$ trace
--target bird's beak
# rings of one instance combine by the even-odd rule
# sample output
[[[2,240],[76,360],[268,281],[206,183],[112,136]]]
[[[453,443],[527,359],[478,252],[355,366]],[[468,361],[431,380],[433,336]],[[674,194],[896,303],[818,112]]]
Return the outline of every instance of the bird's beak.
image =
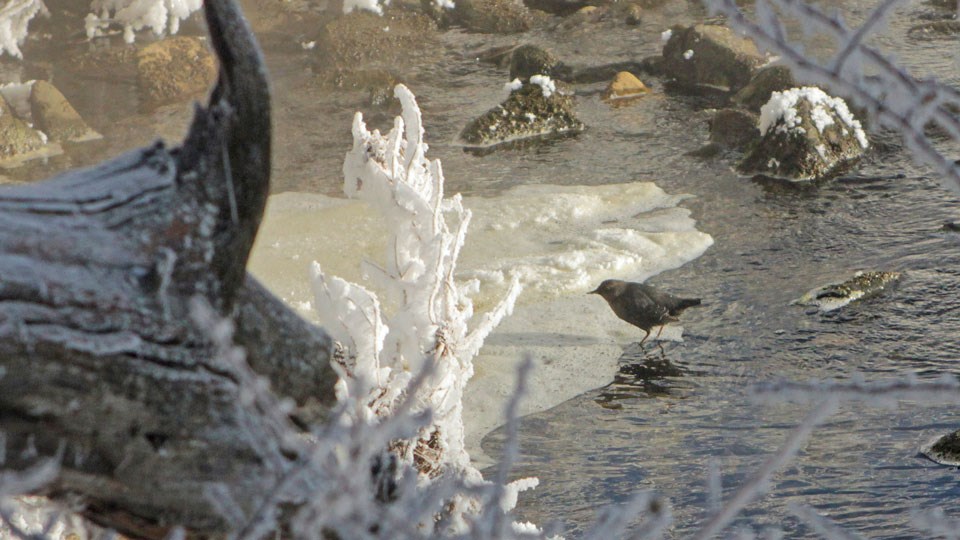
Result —
[[[586,294],[599,294],[599,288],[592,291],[587,292]]]

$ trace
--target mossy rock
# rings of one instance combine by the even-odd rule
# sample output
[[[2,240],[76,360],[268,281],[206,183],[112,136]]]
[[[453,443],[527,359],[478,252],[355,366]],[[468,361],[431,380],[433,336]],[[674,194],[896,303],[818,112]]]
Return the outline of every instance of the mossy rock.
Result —
[[[548,51],[534,45],[522,45],[514,50],[511,56],[510,67],[510,80],[518,78],[525,83],[531,76],[539,74],[545,75],[558,80],[569,80],[572,70]]]
[[[933,461],[940,464],[950,466],[960,466],[960,430],[942,436],[926,447],[921,449],[921,453]]]
[[[546,98],[540,86],[536,84],[525,84],[519,89],[513,92],[504,102],[490,110],[468,124],[461,133],[460,137],[468,146],[479,147],[488,147],[508,142],[536,137],[575,133],[584,130],[584,124],[573,114],[573,97],[556,91]]]
[[[444,20],[449,25],[461,26],[472,32],[495,34],[512,34],[525,32],[529,30],[533,23],[533,16],[527,6],[519,0],[456,0],[454,8],[446,13]]]
[[[914,39],[936,39],[953,37],[960,33],[960,21],[954,20],[940,20],[936,21],[928,22],[913,26],[908,31],[908,36]]]
[[[204,41],[196,37],[178,36],[164,39],[146,46],[137,53],[137,80],[146,106],[151,107],[195,97],[205,94],[216,79],[218,70],[217,63]]]
[[[811,290],[792,303],[799,305],[818,307],[821,312],[829,312],[845,306],[854,301],[874,297],[888,290],[900,281],[902,276],[901,272],[883,271],[862,271],[854,274],[854,276],[842,282],[830,284]]]
[[[789,68],[781,65],[775,65],[762,68],[754,75],[748,84],[731,97],[731,101],[753,112],[758,113],[763,105],[767,103],[773,92],[786,90],[798,86]]]
[[[40,133],[33,129],[24,121],[16,117],[6,99],[0,96],[0,159],[19,157],[41,149],[47,143]]]

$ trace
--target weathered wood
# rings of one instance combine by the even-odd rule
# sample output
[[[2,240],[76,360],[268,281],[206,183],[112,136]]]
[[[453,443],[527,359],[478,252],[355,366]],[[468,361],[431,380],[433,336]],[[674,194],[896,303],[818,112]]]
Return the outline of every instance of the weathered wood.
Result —
[[[222,72],[206,108],[200,107],[182,147],[168,150],[161,142],[86,170],[74,171],[43,183],[0,190],[0,430],[6,435],[5,468],[22,469],[44,456],[62,455],[61,476],[45,493],[52,498],[81,495],[88,518],[135,538],[162,538],[173,525],[183,525],[196,537],[223,535],[228,527],[208,497],[207,488],[214,482],[228,489],[240,512],[250,512],[293,463],[268,418],[242,403],[235,371],[218,356],[209,335],[192,322],[191,303],[198,295],[222,315],[236,320],[236,341],[246,348],[249,365],[269,380],[277,393],[294,399],[303,417],[315,419],[332,403],[336,377],[329,365],[330,339],[319,329],[305,323],[245,272],[246,261],[262,216],[269,189],[270,153],[269,91],[262,58],[245,20],[232,0],[206,0],[205,11]]]

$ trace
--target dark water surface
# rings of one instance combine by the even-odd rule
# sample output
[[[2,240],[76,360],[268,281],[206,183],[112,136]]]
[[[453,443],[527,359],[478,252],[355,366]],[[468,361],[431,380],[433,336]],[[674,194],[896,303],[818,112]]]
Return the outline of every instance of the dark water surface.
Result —
[[[577,86],[579,116],[589,128],[584,134],[532,148],[506,149],[481,157],[467,153],[453,141],[464,124],[500,101],[507,71],[477,61],[468,52],[526,41],[545,46],[571,65],[586,66],[640,58],[659,52],[661,30],[707,17],[697,2],[670,0],[664,7],[646,11],[641,26],[629,27],[616,20],[551,30],[561,19],[541,21],[536,29],[520,36],[488,36],[451,30],[442,34],[434,60],[415,67],[404,79],[421,103],[432,157],[442,159],[449,193],[491,195],[521,183],[605,184],[652,180],[669,192],[695,195],[683,204],[716,243],[695,262],[652,279],[654,285],[703,298],[705,307],[685,314],[686,342],[642,351],[634,343],[624,344],[623,367],[615,382],[522,421],[521,458],[514,475],[540,477],[540,488],[522,495],[518,514],[536,523],[559,522],[576,538],[604,505],[621,502],[637,490],[653,489],[670,499],[676,519],[674,537],[691,531],[708,516],[707,468],[712,459],[720,466],[725,495],[738,487],[806,414],[809,406],[756,404],[749,397],[751,384],[780,377],[797,380],[843,378],[858,372],[870,380],[913,374],[926,379],[955,372],[960,349],[960,235],[938,232],[942,222],[960,218],[959,198],[897,148],[874,153],[847,177],[802,190],[760,184],[734,174],[727,159],[700,160],[683,155],[706,142],[708,114],[692,99],[662,93],[662,81],[649,80],[656,93],[630,107],[612,109],[598,99],[602,85]],[[809,504],[851,530],[876,538],[910,538],[922,535],[909,525],[913,511],[941,506],[960,519],[958,472],[917,457],[919,444],[960,426],[960,412],[906,404],[896,411],[847,406],[820,428],[793,463],[777,476],[771,494],[745,512],[752,525],[783,527],[790,537],[810,535],[785,509],[792,503]],[[275,91],[276,133],[274,191],[309,191],[338,196],[353,110],[367,110],[370,124],[386,129],[394,112],[370,107],[364,91],[332,93],[317,80],[318,53],[300,50],[295,40],[309,38],[308,30],[293,29],[288,36],[264,36]],[[30,181],[69,167],[91,164],[164,135],[175,142],[185,130],[191,111],[184,103],[141,113],[131,82],[96,73],[64,73],[65,60],[28,45],[27,56],[55,74],[54,81],[106,140],[67,148],[67,155],[5,172],[11,181]],[[936,13],[934,8],[913,1],[899,10],[876,41],[918,73],[955,81],[957,38],[916,41],[906,31]],[[889,293],[825,316],[789,303],[814,286],[843,279],[862,268],[905,272],[901,285]],[[856,24],[876,2],[850,0],[834,3]],[[499,456],[503,433],[494,432],[483,443],[488,455]]]

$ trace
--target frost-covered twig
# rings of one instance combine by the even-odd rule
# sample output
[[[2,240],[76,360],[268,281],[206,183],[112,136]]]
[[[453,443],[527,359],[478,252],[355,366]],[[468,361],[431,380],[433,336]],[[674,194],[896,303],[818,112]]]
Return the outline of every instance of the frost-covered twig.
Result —
[[[763,464],[750,480],[740,487],[730,500],[693,536],[694,540],[706,540],[712,538],[732,522],[745,506],[767,491],[772,477],[776,472],[793,458],[816,427],[836,409],[838,402],[835,398],[827,398],[808,414],[804,420],[789,433],[786,440],[776,452],[767,458]]]
[[[46,459],[23,471],[0,471],[0,537],[4,536],[5,531],[17,540],[49,540],[49,534],[54,524],[58,521],[60,516],[60,512],[53,512],[48,515],[40,531],[30,531],[19,525],[20,520],[14,517],[19,511],[19,505],[12,499],[18,496],[32,493],[54,481],[59,471],[59,459]]]
[[[89,39],[99,35],[113,22],[123,27],[124,39],[127,43],[133,43],[135,39],[135,32],[148,27],[158,36],[169,30],[170,35],[178,33],[180,21],[185,19],[202,6],[202,0],[92,0],[90,13],[85,19],[86,32]]]
[[[900,379],[868,382],[859,377],[854,377],[847,381],[812,381],[804,383],[789,381],[779,381],[760,384],[754,387],[753,396],[760,401],[791,401],[805,403],[818,402],[830,397],[842,402],[855,401],[866,401],[876,406],[889,407],[895,406],[901,400],[931,404],[953,404],[960,403],[960,384],[954,375],[946,374],[933,381],[922,381],[910,376]]]
[[[800,0],[756,0],[756,21],[750,19],[741,11],[735,0],[703,0],[713,12],[726,16],[729,25],[753,38],[761,47],[778,55],[793,69],[800,80],[830,88],[835,94],[851,98],[866,110],[875,123],[898,131],[917,159],[933,166],[942,174],[944,186],[956,191],[960,190],[960,167],[950,158],[942,154],[925,134],[924,129],[931,124],[938,126],[960,141],[960,121],[950,111],[960,106],[960,92],[932,79],[917,79],[881,52],[865,43],[872,30],[879,27],[898,0],[886,0],[873,10],[859,30],[851,30],[839,16],[828,16],[819,9]],[[819,62],[804,51],[802,46],[789,40],[778,12],[792,16],[802,22],[807,33],[819,33],[831,36],[836,40],[836,55],[824,62]]]
[[[802,522],[823,538],[834,540],[863,540],[862,536],[842,528],[835,523],[824,516],[820,515],[815,509],[807,505],[792,504],[788,506],[788,510]]]
[[[932,537],[943,538],[946,540],[955,540],[960,539],[960,521],[948,517],[945,513],[943,509],[938,507],[928,511],[918,512],[912,516],[911,523],[915,528],[928,534]]]
[[[47,14],[47,10],[42,0],[7,0],[0,10],[0,54],[6,52],[17,58],[23,58],[19,47],[27,36],[29,21],[39,13]]]

